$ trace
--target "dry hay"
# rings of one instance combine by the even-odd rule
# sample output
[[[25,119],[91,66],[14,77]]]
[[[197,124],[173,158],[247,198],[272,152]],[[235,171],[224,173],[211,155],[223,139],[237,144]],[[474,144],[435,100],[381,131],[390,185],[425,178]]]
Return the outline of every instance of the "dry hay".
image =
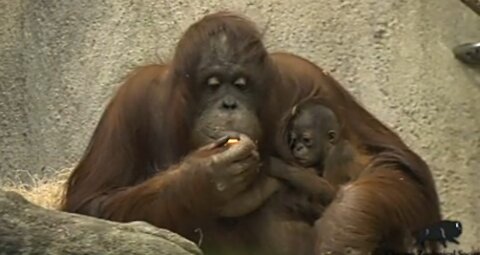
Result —
[[[69,175],[73,169],[71,168],[66,168],[59,171],[53,176],[49,178],[42,178],[30,175],[31,184],[25,184],[17,181],[7,180],[5,184],[1,188],[4,190],[17,192],[23,196],[32,203],[48,209],[59,209],[61,198],[64,193],[64,185]]]

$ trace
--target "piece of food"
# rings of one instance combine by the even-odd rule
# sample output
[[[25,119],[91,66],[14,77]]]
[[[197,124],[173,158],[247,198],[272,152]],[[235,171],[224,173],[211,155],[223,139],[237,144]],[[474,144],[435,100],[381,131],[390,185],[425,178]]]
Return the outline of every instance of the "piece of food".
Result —
[[[234,144],[239,142],[239,139],[234,138],[230,138],[226,143],[226,145],[229,145]]]

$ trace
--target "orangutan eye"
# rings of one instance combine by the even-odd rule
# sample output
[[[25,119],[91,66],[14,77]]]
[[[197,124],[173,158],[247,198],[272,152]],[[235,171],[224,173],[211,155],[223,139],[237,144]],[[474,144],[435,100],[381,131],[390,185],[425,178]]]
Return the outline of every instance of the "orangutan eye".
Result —
[[[296,142],[296,134],[294,132],[290,132],[288,133],[287,142],[289,146],[289,148],[293,148],[293,147]]]
[[[313,142],[311,138],[309,137],[303,137],[302,140],[303,144],[308,147],[311,146],[312,146]]]
[[[211,77],[207,80],[208,87],[209,86],[218,86],[220,85],[220,81],[217,77],[213,76]]]
[[[244,88],[246,86],[246,82],[247,83],[245,78],[243,77],[238,78],[236,81],[235,79],[234,85],[239,88]]]

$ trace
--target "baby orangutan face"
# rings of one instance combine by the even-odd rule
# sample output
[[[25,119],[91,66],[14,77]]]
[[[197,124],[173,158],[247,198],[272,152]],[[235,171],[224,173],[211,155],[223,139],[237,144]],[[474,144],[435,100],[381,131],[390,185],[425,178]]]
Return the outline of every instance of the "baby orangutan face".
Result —
[[[328,108],[322,105],[310,105],[294,111],[292,119],[291,119],[289,136],[288,140],[291,151],[298,163],[305,167],[311,167],[321,165],[328,153],[335,143],[339,128],[339,123],[334,113]]]

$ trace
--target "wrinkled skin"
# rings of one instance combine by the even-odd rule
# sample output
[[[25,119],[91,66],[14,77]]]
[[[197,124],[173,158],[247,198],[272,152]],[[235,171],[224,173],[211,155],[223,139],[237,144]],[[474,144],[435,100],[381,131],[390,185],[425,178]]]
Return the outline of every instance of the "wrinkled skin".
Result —
[[[302,108],[296,112],[295,112],[290,125],[291,130],[289,132],[289,142],[292,154],[299,164],[305,167],[315,167],[322,168],[324,159],[328,155],[336,140],[336,137],[339,132],[339,123],[334,113],[329,109],[320,105],[313,105],[308,108]]]

